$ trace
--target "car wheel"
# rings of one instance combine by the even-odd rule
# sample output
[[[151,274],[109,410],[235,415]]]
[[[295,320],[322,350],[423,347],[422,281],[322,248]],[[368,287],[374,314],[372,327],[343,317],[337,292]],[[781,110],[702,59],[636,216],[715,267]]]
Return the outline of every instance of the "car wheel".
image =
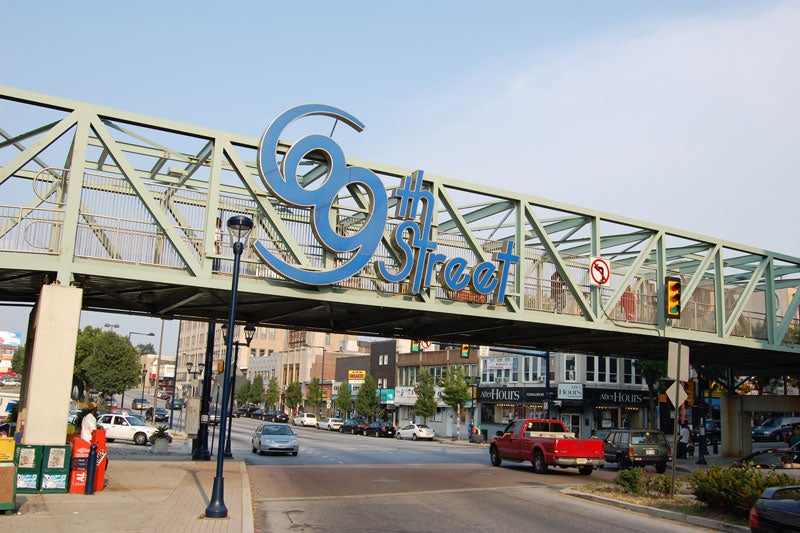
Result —
[[[490,459],[492,466],[498,467],[501,465],[502,461],[496,446],[490,446]]]
[[[340,426],[339,431],[340,433],[344,433],[344,429],[341,427]]]
[[[399,433],[399,432],[395,434],[395,438],[399,440],[402,440],[402,438],[400,434]]]
[[[414,433],[412,433],[412,438],[411,436],[412,441],[416,441],[418,438],[416,434]]]
[[[363,436],[368,436],[368,433],[366,429],[364,430],[363,431]]]
[[[782,434],[779,433],[775,435],[775,442],[779,442],[783,441],[783,439]]]
[[[298,453],[296,450],[295,452],[291,452],[292,457],[293,456],[297,456],[298,454]]]
[[[629,458],[625,455],[620,455],[622,456],[619,456],[617,461],[619,470],[626,470],[631,468],[632,464]]]
[[[257,449],[255,446],[252,446],[252,453],[257,453],[258,450]]]
[[[106,442],[113,443],[115,439],[112,438],[112,439],[107,438],[106,441]]]
[[[663,474],[666,470],[667,466],[666,462],[660,462],[655,465],[655,469],[658,474]]]
[[[579,467],[579,474],[584,476],[589,475],[591,474],[593,470],[593,466],[591,465],[585,465],[587,466],[583,466]]]
[[[145,445],[148,441],[147,437],[145,433],[139,432],[134,435],[134,439],[135,444],[140,445]]]
[[[532,464],[534,472],[538,474],[547,474],[547,465],[545,464],[542,452],[537,449],[534,453]]]

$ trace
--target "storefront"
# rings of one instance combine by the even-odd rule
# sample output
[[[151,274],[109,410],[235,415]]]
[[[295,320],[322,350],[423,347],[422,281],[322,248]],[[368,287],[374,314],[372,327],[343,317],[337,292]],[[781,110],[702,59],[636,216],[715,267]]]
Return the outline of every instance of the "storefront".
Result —
[[[482,428],[489,430],[489,436],[497,430],[502,429],[512,420],[516,418],[540,418],[545,416],[545,387],[526,387],[478,387],[477,397],[480,408],[480,419],[477,421]],[[551,390],[551,399],[554,394]]]
[[[594,403],[594,429],[621,427],[645,427],[646,423],[647,395],[646,391],[634,390],[592,389],[586,389]]]

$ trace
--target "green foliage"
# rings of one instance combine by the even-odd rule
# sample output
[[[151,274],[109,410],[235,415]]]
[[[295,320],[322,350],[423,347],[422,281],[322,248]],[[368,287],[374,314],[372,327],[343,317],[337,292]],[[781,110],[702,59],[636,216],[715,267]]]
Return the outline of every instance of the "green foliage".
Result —
[[[79,332],[77,338],[74,372],[73,379],[83,393],[93,390],[108,394],[118,394],[140,383],[141,377],[138,354],[126,337],[121,337],[115,333],[88,326],[84,330]]]
[[[349,382],[346,380],[340,384],[337,396],[335,400],[335,408],[345,417],[349,416],[350,412],[351,396],[351,388]]]
[[[15,374],[22,375],[24,372],[25,348],[25,344],[16,349],[12,357],[11,365],[11,369]]]
[[[689,483],[696,498],[700,501],[705,503],[711,508],[746,517],[752,507],[766,488],[776,486],[796,485],[796,480],[785,473],[779,473],[772,468],[767,471],[755,468],[751,463],[741,467],[737,466],[730,466],[724,469],[717,465],[712,465],[707,471],[699,470],[695,471],[689,479]]]
[[[375,380],[372,376],[368,374],[359,390],[358,394],[355,401],[355,409],[358,414],[368,419],[372,419],[379,416],[379,405],[377,395],[377,385]]]
[[[465,376],[462,368],[458,366],[450,366],[442,381],[442,400],[449,406],[456,410],[460,414],[461,409],[471,398],[471,390],[465,380]]]
[[[414,415],[421,417],[427,422],[427,418],[432,417],[437,413],[437,403],[435,397],[435,391],[433,378],[430,372],[419,367],[417,384],[415,391],[417,398],[414,408]]]
[[[667,497],[680,490],[681,486],[680,482],[676,482],[674,492],[673,489],[672,478],[670,475],[662,474],[657,474],[654,476],[647,476],[647,493],[655,493],[661,496]]]
[[[274,409],[277,408],[280,397],[280,391],[278,386],[278,382],[276,377],[271,377],[268,384],[266,393],[263,396],[263,400],[269,407]],[[260,378],[260,376],[256,376],[254,379],[254,385],[255,387],[256,380]],[[262,386],[263,390],[263,378],[261,378]]]
[[[287,385],[285,393],[285,404],[287,409],[292,411],[296,411],[298,407],[302,400],[302,388],[300,383],[295,381]]]
[[[251,397],[251,391],[252,387],[250,382],[246,382],[234,392],[234,397],[238,404],[242,405],[250,403]]]
[[[647,483],[645,477],[644,470],[639,467],[620,471],[614,479],[614,483],[622,488],[625,493],[636,495],[640,495],[645,493],[647,488]]]
[[[307,388],[306,397],[306,401],[307,405],[314,409],[317,409],[322,399],[322,391],[320,385],[319,379],[315,377],[310,382]]]
[[[167,439],[171,444],[172,440],[172,436],[168,432],[168,427],[163,425],[157,427],[155,432],[150,436],[149,440],[151,444],[154,444],[156,440],[161,439]]]
[[[251,403],[255,405],[260,405],[264,400],[265,395],[263,378],[260,374],[255,376],[249,388],[249,396],[248,403]]]

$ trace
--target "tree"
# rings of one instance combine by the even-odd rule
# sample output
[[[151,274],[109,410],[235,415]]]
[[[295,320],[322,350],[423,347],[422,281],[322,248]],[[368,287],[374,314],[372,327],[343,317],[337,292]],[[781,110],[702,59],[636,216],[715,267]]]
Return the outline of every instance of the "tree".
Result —
[[[380,408],[377,396],[377,385],[375,380],[371,375],[367,375],[363,384],[360,388],[355,401],[355,409],[358,414],[365,417],[370,420],[376,418],[379,414]]]
[[[238,405],[243,405],[251,402],[251,391],[252,387],[250,382],[246,382],[234,392],[234,397]]]
[[[417,416],[423,417],[424,423],[427,423],[427,419],[434,416],[437,411],[437,403],[435,397],[435,389],[432,374],[428,371],[419,366],[417,386],[416,384],[415,391],[417,398],[414,408],[414,412],[415,420]]]
[[[291,383],[286,387],[285,398],[285,403],[288,410],[296,412],[298,407],[302,401],[302,387],[300,383],[295,381]]]
[[[23,345],[16,349],[12,357],[11,365],[11,369],[15,374],[22,375],[24,372],[25,346]]]
[[[264,389],[263,376],[257,374],[253,379],[249,392],[248,403],[251,403],[255,405],[260,405],[264,400],[265,393]]]
[[[280,391],[278,386],[278,382],[276,377],[271,377],[263,400],[270,408],[276,409],[278,405],[280,398]]]
[[[340,412],[343,417],[348,417],[350,413],[351,399],[351,388],[348,380],[345,380],[340,384],[337,396],[335,402],[336,409]]]
[[[451,366],[442,380],[442,399],[447,405],[456,410],[457,415],[456,424],[456,439],[459,439],[460,430],[461,412],[464,405],[471,400],[471,392],[470,388],[467,384],[463,370],[460,366]]]
[[[649,411],[648,418],[651,424],[656,420],[656,395],[659,383],[666,375],[667,371],[667,362],[655,360],[637,359],[632,362],[636,369],[637,373],[641,375],[646,382],[648,387]]]
[[[134,347],[140,355],[152,354],[156,354],[156,350],[152,343],[145,344],[139,344]]]
[[[320,387],[320,383],[318,378],[314,377],[309,384],[307,388],[306,397],[306,404],[310,406],[312,410],[319,409],[320,404],[322,400],[322,391]]]
[[[105,394],[118,394],[138,384],[140,377],[140,369],[138,355],[128,341],[126,337],[122,337],[113,332],[106,332],[100,331],[100,335],[92,335],[94,342],[89,357],[84,362],[84,375],[90,387]]]

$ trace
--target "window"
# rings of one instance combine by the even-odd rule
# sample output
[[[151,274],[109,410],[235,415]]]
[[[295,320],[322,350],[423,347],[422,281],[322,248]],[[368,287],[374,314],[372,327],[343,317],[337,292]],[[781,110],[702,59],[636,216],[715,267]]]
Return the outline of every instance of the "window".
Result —
[[[635,360],[629,359],[623,359],[623,382],[626,384],[635,384],[639,385],[643,384],[643,378],[637,370]]]
[[[616,357],[592,356],[586,356],[585,381],[592,382],[616,384],[618,380],[618,362]]]
[[[577,356],[572,354],[568,354],[564,356],[564,367],[563,381],[576,381],[576,364]]]
[[[414,366],[408,367],[400,367],[398,370],[399,386],[404,386],[408,387],[412,386],[416,386],[418,381],[418,367]]]
[[[522,359],[523,364],[522,381],[525,382],[536,382],[545,380],[546,362],[543,357],[531,356],[524,356]]]
[[[268,338],[274,340],[275,338],[275,328],[267,328],[268,334]]]
[[[378,361],[379,366],[385,366],[389,364],[389,358],[388,354],[381,354],[383,355],[379,355],[379,363]]]

